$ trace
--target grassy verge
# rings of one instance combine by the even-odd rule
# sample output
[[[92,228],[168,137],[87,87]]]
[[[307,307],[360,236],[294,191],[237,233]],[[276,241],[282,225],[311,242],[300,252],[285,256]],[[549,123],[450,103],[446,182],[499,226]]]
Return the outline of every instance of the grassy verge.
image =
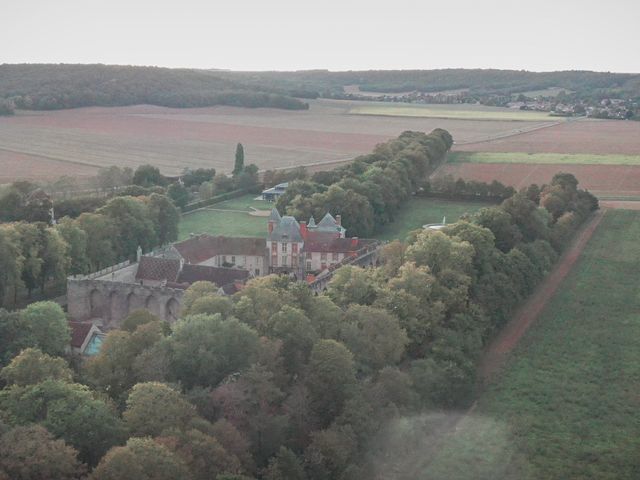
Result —
[[[637,286],[640,275],[640,212],[616,210],[608,212],[576,265],[534,326],[529,330],[511,358],[502,375],[481,397],[473,414],[466,416],[451,435],[445,439],[437,455],[430,461],[426,460],[420,478],[477,479],[636,479],[639,473],[638,454],[640,450],[640,350],[637,345],[640,334],[640,297]]]
[[[483,207],[492,205],[478,202],[454,201],[428,198],[414,197],[408,201],[406,205],[398,213],[394,222],[383,227],[374,237],[383,240],[405,239],[409,232],[421,228],[424,224],[433,223],[440,223],[445,216],[447,223],[453,223],[459,219],[464,213],[472,213]]]
[[[615,154],[609,155],[579,154],[535,153],[516,152],[502,153],[480,152],[453,152],[448,154],[447,161],[454,163],[505,163],[528,164],[554,164],[599,165],[640,165],[640,155],[619,155]]]

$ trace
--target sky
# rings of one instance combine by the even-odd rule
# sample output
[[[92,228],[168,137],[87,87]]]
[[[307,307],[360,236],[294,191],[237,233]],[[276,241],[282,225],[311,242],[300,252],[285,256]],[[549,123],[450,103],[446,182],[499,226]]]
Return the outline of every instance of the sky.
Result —
[[[537,0],[526,2],[519,0],[322,0],[74,0],[0,0],[0,14],[3,19],[0,35],[0,63],[94,63],[244,70],[289,70],[322,69],[335,70],[467,68],[525,69],[534,71],[585,70],[640,73],[640,0]]]

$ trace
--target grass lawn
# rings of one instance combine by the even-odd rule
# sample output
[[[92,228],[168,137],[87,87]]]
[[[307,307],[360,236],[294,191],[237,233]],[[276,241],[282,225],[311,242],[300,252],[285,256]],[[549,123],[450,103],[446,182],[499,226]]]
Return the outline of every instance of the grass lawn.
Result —
[[[564,121],[564,117],[553,117],[545,112],[522,111],[518,110],[484,107],[486,108],[473,108],[469,106],[457,108],[453,106],[423,106],[408,104],[370,105],[354,106],[349,110],[348,114],[363,115],[396,116],[472,120],[520,121]]]
[[[502,374],[481,397],[473,414],[466,417],[445,441],[432,462],[425,461],[420,478],[446,479],[614,479],[619,480],[640,478],[640,327],[640,295],[638,289],[640,274],[640,211],[611,210],[607,213],[576,265],[537,322],[528,332],[514,352]]]
[[[261,200],[253,200],[258,196],[255,194],[249,194],[212,205],[210,208],[216,209],[235,210],[241,210],[248,211],[252,208],[259,210],[270,210],[276,205],[273,203]]]
[[[392,240],[397,239],[404,240],[409,232],[421,228],[424,224],[433,223],[440,223],[445,216],[447,223],[453,223],[459,219],[459,217],[465,213],[472,213],[483,207],[492,205],[478,202],[455,201],[427,198],[415,197],[408,201],[398,214],[394,222],[385,226],[374,237],[383,240]]]
[[[190,233],[208,233],[214,235],[222,235],[234,237],[265,237],[267,229],[267,218],[252,216],[247,213],[236,212],[239,210],[249,212],[251,207],[261,210],[270,210],[274,205],[268,202],[253,200],[257,195],[246,195],[238,198],[228,200],[211,206],[210,209],[201,210],[182,216],[179,226],[179,241],[188,238]],[[228,211],[215,211],[217,210],[230,210]]]
[[[596,165],[640,165],[640,155],[620,155],[616,154],[606,155],[582,154],[532,153],[518,152],[502,153],[480,152],[453,152],[448,154],[448,162],[457,163],[507,163],[530,164],[573,164]]]

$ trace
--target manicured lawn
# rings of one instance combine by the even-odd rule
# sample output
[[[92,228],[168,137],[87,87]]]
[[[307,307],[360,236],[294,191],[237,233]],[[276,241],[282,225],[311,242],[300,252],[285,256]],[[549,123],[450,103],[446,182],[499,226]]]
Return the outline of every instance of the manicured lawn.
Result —
[[[640,165],[640,155],[620,155],[616,154],[606,155],[582,154],[533,153],[519,152],[500,153],[480,152],[453,152],[448,155],[448,162],[457,163],[509,163],[542,164],[573,164],[596,165]]]
[[[251,216],[247,213],[243,213],[205,210],[201,210],[191,214],[182,216],[179,226],[179,240],[188,238],[190,233],[206,233],[214,235],[222,235],[234,237],[265,237],[267,230],[267,219],[264,217],[259,217]]]
[[[270,210],[276,205],[273,203],[261,200],[253,200],[259,196],[256,194],[249,194],[212,205],[210,208],[216,209],[235,210],[241,210],[248,211],[252,208],[259,210]]]
[[[640,479],[640,313],[640,296],[638,289],[640,274],[640,211],[611,210],[607,213],[576,265],[534,326],[530,329],[514,352],[502,374],[481,397],[474,412],[466,417],[443,443],[436,458],[424,460],[420,478],[476,479]]]
[[[411,199],[407,203],[398,214],[394,222],[383,227],[374,237],[383,240],[392,240],[397,239],[404,240],[409,232],[421,228],[424,224],[435,223],[441,223],[445,216],[447,223],[453,223],[459,219],[464,213],[472,213],[490,204],[475,202],[454,201],[416,197]]]
[[[472,120],[522,121],[547,121],[554,122],[565,120],[561,117],[553,117],[545,112],[524,111],[489,107],[457,106],[424,106],[409,104],[401,104],[379,105],[366,104],[361,106],[354,106],[349,110],[348,114],[415,117]]]

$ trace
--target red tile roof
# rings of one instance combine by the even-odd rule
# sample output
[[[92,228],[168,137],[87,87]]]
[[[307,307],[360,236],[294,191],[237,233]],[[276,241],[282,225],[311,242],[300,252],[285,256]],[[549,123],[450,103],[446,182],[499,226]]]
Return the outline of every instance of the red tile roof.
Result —
[[[305,242],[304,247],[304,252],[338,253],[347,253],[356,251],[375,241],[375,240],[352,238],[335,238],[333,239],[316,239]]]
[[[266,240],[262,238],[234,237],[214,236],[202,234],[174,244],[173,246],[184,259],[186,263],[196,264],[200,263],[218,255],[239,255],[262,256],[266,255]]]
[[[69,325],[71,329],[71,346],[75,348],[80,348],[84,342],[86,338],[93,326],[92,322],[81,322],[69,321]]]
[[[180,261],[175,259],[169,259],[157,257],[145,256],[141,256],[136,275],[136,280],[147,280],[175,282],[180,271]]]
[[[177,282],[191,284],[197,281],[208,281],[213,283],[220,287],[238,281],[247,281],[250,275],[248,271],[243,269],[205,266],[185,264]]]

